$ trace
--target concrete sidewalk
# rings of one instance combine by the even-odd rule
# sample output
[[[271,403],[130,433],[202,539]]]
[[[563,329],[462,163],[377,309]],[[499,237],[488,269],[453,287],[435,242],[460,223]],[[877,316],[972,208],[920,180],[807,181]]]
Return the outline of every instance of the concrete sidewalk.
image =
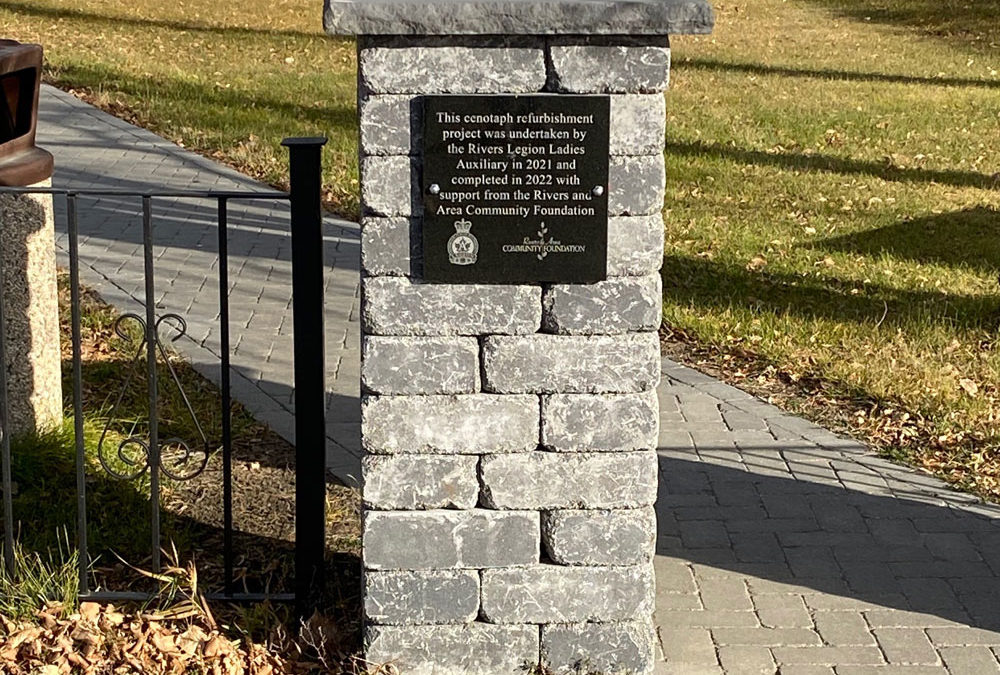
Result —
[[[714,379],[664,359],[661,404],[659,531],[657,546],[657,617],[665,658],[657,666],[661,673],[905,673],[1000,674],[1000,509],[949,489],[943,482],[872,456],[865,447],[797,418]],[[230,253],[234,396],[284,437],[294,442],[294,399],[291,387],[290,256],[286,205],[235,203],[230,206]],[[37,141],[56,155],[56,188],[190,189],[269,189],[248,178],[97,110],[64,93],[44,87]],[[175,344],[202,372],[219,381],[217,235],[214,203],[158,199],[154,205],[158,312],[180,314],[188,321],[188,336]],[[329,218],[325,223],[328,419],[328,465],[346,480],[359,476],[359,238],[356,224]],[[80,206],[82,280],[122,310],[140,307],[143,283],[140,204],[102,198]]]

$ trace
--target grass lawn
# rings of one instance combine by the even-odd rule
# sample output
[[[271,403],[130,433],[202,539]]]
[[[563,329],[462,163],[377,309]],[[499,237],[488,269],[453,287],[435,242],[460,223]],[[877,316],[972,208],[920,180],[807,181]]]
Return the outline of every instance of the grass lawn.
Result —
[[[718,6],[717,29],[713,36],[675,40],[672,91],[668,94],[667,191],[667,249],[664,262],[666,324],[723,353],[748,352],[769,362],[789,380],[818,380],[826,398],[855,400],[851,423],[883,448],[912,459],[996,498],[1000,496],[1000,409],[998,405],[1000,304],[997,276],[1000,263],[1000,3],[915,0],[754,0]],[[740,359],[731,368],[739,376]]]
[[[1000,0],[750,0],[716,5],[717,29],[711,37],[676,37],[668,110],[665,284],[665,320],[670,329],[706,347],[735,380],[750,374],[747,356],[790,383],[805,383],[848,414],[848,424],[890,452],[937,470],[984,494],[1000,497],[1000,420],[998,416],[1000,205]],[[112,0],[0,0],[0,23],[6,36],[45,43],[51,82],[86,92],[91,100],[185,145],[221,159],[274,184],[284,182],[283,135],[324,133],[331,138],[325,157],[329,205],[346,216],[357,214],[354,43],[322,37],[320,0],[252,0],[236,5],[198,0],[117,2]]]
[[[287,151],[279,145],[284,136],[323,134],[330,138],[324,156],[328,206],[348,216],[358,212],[357,151],[355,101],[355,50],[353,41],[328,39],[321,31],[322,0],[255,0],[237,4],[200,0],[133,0],[13,0],[0,2],[0,30],[5,37],[42,43],[46,50],[47,82],[86,93],[92,102],[176,142],[236,166],[251,175],[277,185],[287,184]]]

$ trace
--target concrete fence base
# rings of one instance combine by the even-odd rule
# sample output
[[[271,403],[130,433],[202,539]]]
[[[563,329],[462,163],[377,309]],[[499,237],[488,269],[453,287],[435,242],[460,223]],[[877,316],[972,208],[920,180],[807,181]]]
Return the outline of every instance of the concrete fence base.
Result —
[[[2,254],[2,288],[5,331],[5,355],[8,383],[8,409],[10,432],[14,436],[57,425],[62,421],[61,363],[52,196],[47,194],[33,195],[0,195],[0,250]],[[47,180],[29,187],[50,187],[51,181]]]

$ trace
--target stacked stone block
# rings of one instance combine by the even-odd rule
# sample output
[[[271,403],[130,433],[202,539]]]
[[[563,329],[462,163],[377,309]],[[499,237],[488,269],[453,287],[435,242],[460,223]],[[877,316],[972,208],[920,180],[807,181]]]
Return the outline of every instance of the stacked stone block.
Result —
[[[653,631],[656,458],[661,297],[664,101],[669,69],[667,38],[573,37],[369,37],[359,37],[359,106],[361,119],[363,326],[364,567],[367,659],[394,663],[405,673],[515,673],[540,663],[557,672],[652,672],[657,640]],[[592,284],[486,285],[424,283],[421,279],[421,94],[507,94],[539,92],[611,95],[608,280]]]

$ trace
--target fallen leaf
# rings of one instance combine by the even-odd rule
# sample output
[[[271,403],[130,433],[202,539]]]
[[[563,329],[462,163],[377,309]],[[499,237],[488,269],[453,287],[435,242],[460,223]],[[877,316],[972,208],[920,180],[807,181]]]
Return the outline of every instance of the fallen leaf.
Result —
[[[972,380],[967,378],[963,378],[959,380],[959,386],[968,394],[973,397],[977,395],[979,390],[978,385]]]

